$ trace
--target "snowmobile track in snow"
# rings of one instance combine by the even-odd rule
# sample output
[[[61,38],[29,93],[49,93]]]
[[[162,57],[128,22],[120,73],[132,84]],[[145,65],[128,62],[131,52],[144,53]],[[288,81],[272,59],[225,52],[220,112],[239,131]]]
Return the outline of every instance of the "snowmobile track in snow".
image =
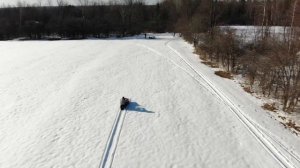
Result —
[[[127,110],[126,109],[124,110],[119,110],[119,112],[118,112],[115,120],[111,131],[108,139],[106,145],[104,152],[102,156],[101,162],[99,168],[110,168],[113,162],[115,152],[117,148],[117,146],[122,128],[125,118]]]
[[[194,75],[185,68],[181,66],[177,63],[171,59],[165,56],[158,51],[150,47],[143,45],[139,44],[139,46],[143,47],[156,54],[157,55],[165,57],[169,61],[173,64],[178,67],[185,72],[202,86],[208,90],[226,105],[227,105],[237,118],[254,137],[271,156],[284,168],[296,168],[296,166],[275,146],[273,142],[280,146],[284,152],[288,153],[292,158],[300,164],[300,160],[298,155],[294,153],[289,151],[286,147],[277,140],[271,137],[270,133],[267,133],[265,129],[264,129],[244,114],[233,102],[213,85],[212,82],[199,72],[176,50],[169,45],[170,41],[169,41],[164,44],[182,60],[184,64],[188,65],[188,67],[197,75]],[[198,80],[196,76],[198,76],[206,82],[205,86],[202,81]]]
[[[168,42],[164,44],[171,50],[187,65],[200,77],[206,82],[209,87],[208,89],[212,91],[218,98],[226,104],[239,120],[247,129],[270,154],[281,166],[281,167],[288,168],[294,168],[298,167],[296,166],[278,149],[276,147],[269,139],[273,139],[272,138],[267,136],[261,129],[259,129],[260,126],[253,121],[248,117],[222,92],[217,88],[215,87],[213,83],[202,74],[195,69],[176,49],[173,48],[168,44],[172,41],[168,41]],[[284,148],[283,149],[284,151],[290,154],[291,157],[299,162],[300,161],[298,156],[293,153],[292,153]],[[283,144],[277,144],[280,146]],[[276,140],[272,140],[275,141],[276,143]]]

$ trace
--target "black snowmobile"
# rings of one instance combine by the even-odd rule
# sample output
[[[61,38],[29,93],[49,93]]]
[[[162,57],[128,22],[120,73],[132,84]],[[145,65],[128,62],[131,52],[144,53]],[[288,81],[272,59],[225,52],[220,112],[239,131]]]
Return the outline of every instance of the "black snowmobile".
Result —
[[[128,98],[122,97],[120,104],[120,109],[123,110],[129,105],[130,101]]]

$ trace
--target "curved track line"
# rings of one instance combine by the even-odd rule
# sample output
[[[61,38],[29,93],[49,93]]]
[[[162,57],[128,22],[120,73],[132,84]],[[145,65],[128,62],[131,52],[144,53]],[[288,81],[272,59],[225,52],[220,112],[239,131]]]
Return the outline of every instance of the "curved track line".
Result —
[[[108,139],[106,145],[104,152],[102,156],[101,162],[99,168],[110,168],[113,162],[115,152],[117,148],[117,146],[122,128],[125,118],[126,114],[126,110],[120,110],[117,115],[115,120],[111,131]]]
[[[152,48],[142,44],[137,44],[137,45],[147,49],[148,50],[156,54],[156,55],[164,57],[170,62],[182,70],[189,75],[192,79],[196,80],[199,84],[203,86],[202,82],[198,79],[197,80],[196,76],[191,73],[187,70],[181,66],[179,65],[175,62],[169,58],[163,55],[163,54]],[[210,90],[206,87],[204,85],[204,88],[208,90],[209,92]]]
[[[228,103],[224,101],[222,97],[216,93],[215,89],[209,85],[205,79],[204,80],[208,85],[209,86],[204,86],[200,80],[196,78],[196,76],[192,74],[187,70],[179,65],[175,62],[169,58],[166,57],[169,61],[184,71],[201,85],[213,94],[220,100],[228,106],[229,106],[230,110],[234,112],[238,119],[245,125],[244,121],[240,119],[242,118],[236,114],[234,110]],[[270,149],[259,140],[259,136],[256,135],[258,134],[253,133],[253,131],[247,126],[246,125],[246,129],[250,131],[258,141],[271,155],[275,160],[279,162],[279,164],[283,167],[288,168],[286,165],[281,162],[279,158],[276,157],[276,154],[274,157],[274,153],[270,152]],[[165,57],[165,56],[156,50],[147,46],[143,45],[139,45],[141,46],[157,54],[157,55]],[[199,76],[203,79],[199,73],[198,75],[198,72],[192,68],[193,71]],[[259,129],[261,135],[265,137],[267,136],[263,135],[261,131]],[[169,42],[171,41],[169,41],[165,43],[166,46]],[[274,148],[280,153],[281,152],[277,150],[275,146]],[[296,166],[291,166],[291,168],[293,168]],[[249,121],[252,125],[253,123]],[[289,153],[291,152],[286,151]],[[294,159],[298,160],[297,158]],[[173,49],[172,51],[174,52]],[[282,153],[281,155],[283,156]],[[294,156],[296,155],[291,155]]]
[[[210,88],[219,99],[229,106],[231,110],[236,116],[244,125],[248,130],[260,143],[271,155],[282,167],[287,168],[296,168],[290,160],[279,151],[271,141],[267,139],[266,135],[260,130],[256,128],[256,127],[251,120],[247,117],[245,115],[226,95],[217,88],[214,85],[214,84],[201,73],[196,70],[178,51],[171,47],[168,43],[172,41],[170,41],[166,43],[167,47],[173,51],[176,55],[180,57],[180,59],[184,61],[193,71],[207,83]],[[294,159],[298,160],[297,158]]]
[[[271,141],[271,140],[273,141],[279,146],[286,152],[291,155],[293,159],[300,163],[300,158],[298,154],[294,152],[289,149],[281,142],[275,138],[274,139],[274,135],[258,124],[252,119],[242,112],[239,108],[240,107],[236,107],[247,120],[259,131],[260,131],[263,136],[268,139],[269,142],[273,144]],[[168,45],[172,40],[168,41],[164,44],[167,45],[173,52],[177,52],[179,51],[177,51],[169,45]],[[190,66],[194,72],[196,72],[200,77],[201,75],[192,67],[191,66],[193,65],[190,65]],[[187,63],[182,57],[183,56],[179,53],[179,55],[177,54],[183,60]],[[216,87],[211,87],[211,88],[214,93],[214,88]],[[207,80],[206,81],[207,83]]]
[[[187,70],[169,58],[164,56],[163,54],[152,48],[144,45],[139,44],[139,46],[141,46],[158,55],[164,57],[173,64],[181,69],[185,72],[191,77],[195,80],[201,85],[214,95],[220,100],[228,106],[229,106],[230,110],[234,112],[235,113],[234,109],[224,101],[222,97],[220,97],[212,87],[208,85],[209,86],[204,86],[200,80],[196,78],[196,76],[191,73]],[[245,126],[246,124],[241,118],[238,114],[235,114],[239,120],[240,120],[248,131],[253,134],[253,135],[264,148],[269,152],[271,156],[275,158],[275,160],[282,166],[280,167],[289,168],[282,163],[281,163],[280,159],[276,157],[276,154],[274,157],[274,153],[270,152],[271,149],[270,149],[260,141],[259,136],[256,135],[258,134],[253,133],[254,132],[250,129],[249,129],[248,125],[246,126]],[[286,152],[287,152],[293,156],[297,161],[299,161],[295,155],[296,154],[290,153],[287,149]],[[262,130],[258,130],[263,137],[268,138],[260,131]],[[259,127],[258,126],[254,124],[246,117],[249,121],[252,124],[256,127]],[[276,149],[279,153],[281,152],[277,150],[275,146],[274,145],[275,151]],[[167,44],[169,42],[166,42],[166,46]],[[296,167],[294,166],[292,166],[292,168]],[[283,156],[282,153],[281,155]],[[207,82],[206,80],[205,82]],[[258,129],[260,128],[256,128]],[[268,141],[270,141],[269,139]],[[274,139],[273,141],[275,141]]]

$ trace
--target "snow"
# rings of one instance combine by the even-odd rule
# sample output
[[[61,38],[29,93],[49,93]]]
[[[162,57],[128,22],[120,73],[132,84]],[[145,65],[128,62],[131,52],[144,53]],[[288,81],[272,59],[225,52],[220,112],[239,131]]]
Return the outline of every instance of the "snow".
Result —
[[[213,70],[202,64],[193,51],[192,46],[181,39],[167,34],[156,34],[156,40],[147,40],[140,37],[121,39],[66,41],[14,41],[0,42],[0,147],[0,168],[6,168],[25,167],[23,168],[74,167],[149,167],[226,167],[230,168],[241,167],[300,167],[300,139],[285,128],[261,108],[261,101],[244,92],[236,81],[223,79],[215,75]],[[132,102],[126,111],[119,112],[119,101],[122,96],[130,97]]]
[[[229,29],[234,30],[236,35],[242,40],[247,43],[250,43],[256,40],[262,35],[262,27],[260,26],[221,26],[219,27],[223,30]],[[270,26],[268,31],[269,31],[271,37],[278,39],[284,40],[288,35],[290,31],[290,29],[289,27],[277,26]],[[263,28],[266,29],[266,27]]]

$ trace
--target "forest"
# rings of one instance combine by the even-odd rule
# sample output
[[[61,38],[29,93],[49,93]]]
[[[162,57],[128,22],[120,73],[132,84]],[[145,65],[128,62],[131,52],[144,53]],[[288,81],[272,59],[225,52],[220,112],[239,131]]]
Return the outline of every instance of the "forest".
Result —
[[[125,36],[137,34],[144,32],[166,32],[177,31],[185,34],[189,33],[204,32],[210,27],[222,25],[258,25],[261,23],[263,8],[260,1],[249,1],[243,0],[237,1],[227,0],[229,1],[205,0],[166,0],[155,5],[146,5],[143,0],[126,0],[122,3],[113,2],[109,3],[94,2],[90,0],[78,0],[80,5],[75,6],[70,4],[63,0],[57,0],[57,6],[44,6],[36,4],[33,5],[24,3],[19,3],[14,6],[0,8],[0,39],[5,40],[20,37],[27,37],[31,39],[39,39],[47,35],[59,35],[60,37],[79,38],[84,38],[88,36],[99,37],[109,37],[111,34],[121,36]],[[286,19],[289,12],[293,0],[278,0],[264,10],[267,14],[265,22],[269,25],[288,25],[290,20]]]
[[[281,109],[288,112],[299,112],[300,82],[300,32],[299,28],[300,24],[300,2],[297,0],[266,0],[262,1],[258,0],[222,1],[191,1],[181,1],[180,6],[179,15],[175,27],[175,31],[180,32],[186,40],[194,44],[197,54],[199,54],[204,63],[212,67],[219,67],[225,71],[216,72],[216,74],[223,77],[230,78],[232,74],[241,75],[246,78],[247,83],[243,84],[244,90],[252,94],[258,94],[270,99],[276,99],[281,101],[281,104],[272,103],[263,105],[267,109],[273,111],[277,109]],[[238,34],[237,30],[230,28],[231,25],[246,25],[246,30],[245,34]],[[247,28],[251,32],[250,41],[247,35]]]
[[[0,39],[5,40],[20,37],[26,37],[30,39],[40,39],[46,36],[51,36],[55,35],[62,38],[66,37],[72,39],[79,39],[89,37],[103,38],[108,37],[111,35],[124,36],[138,34],[145,31],[162,32],[166,29],[167,14],[168,10],[161,8],[159,4],[155,6],[148,6],[143,3],[130,1],[127,5],[122,4],[106,5],[98,4],[77,6],[69,5],[66,3],[60,3],[59,6],[35,6],[25,5],[17,7],[4,8],[0,9]]]

